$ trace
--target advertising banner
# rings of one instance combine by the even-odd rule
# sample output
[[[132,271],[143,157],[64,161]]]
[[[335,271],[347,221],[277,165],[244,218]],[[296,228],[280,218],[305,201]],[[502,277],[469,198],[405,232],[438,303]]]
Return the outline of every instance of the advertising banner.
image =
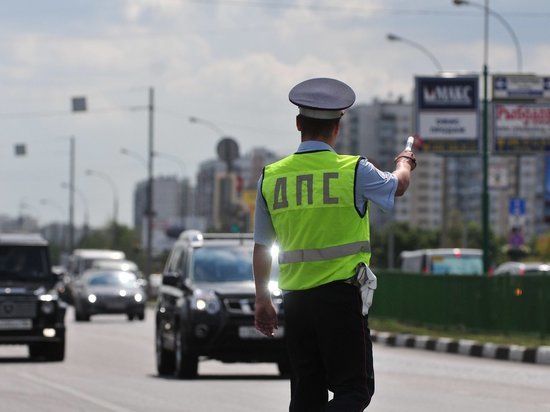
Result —
[[[521,153],[538,152],[550,150],[550,104],[493,104],[493,118],[494,150],[496,154],[511,153]]]
[[[477,76],[459,76],[455,77],[416,77],[416,109],[417,133],[423,141],[422,151],[438,153],[459,154],[466,154],[477,153],[479,148],[479,89]]]

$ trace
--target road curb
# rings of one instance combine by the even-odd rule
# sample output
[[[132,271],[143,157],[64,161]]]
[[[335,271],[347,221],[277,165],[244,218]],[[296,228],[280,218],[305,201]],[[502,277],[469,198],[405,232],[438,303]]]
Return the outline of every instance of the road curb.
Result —
[[[445,337],[437,338],[426,336],[419,336],[408,334],[397,334],[386,332],[371,331],[372,342],[386,344],[387,346],[404,347],[428,350],[445,353],[452,353],[461,355],[479,357],[502,360],[550,365],[550,346],[530,347],[515,345],[499,345],[491,343],[480,343],[476,341],[463,339],[457,340]]]

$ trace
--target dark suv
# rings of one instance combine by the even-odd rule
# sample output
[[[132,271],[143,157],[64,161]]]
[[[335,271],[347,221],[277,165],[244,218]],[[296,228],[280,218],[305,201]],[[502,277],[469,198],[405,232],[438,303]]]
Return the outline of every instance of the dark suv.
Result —
[[[276,362],[283,377],[289,375],[289,363],[283,338],[284,330],[282,315],[282,298],[276,282],[276,273],[272,274],[272,285],[273,301],[279,313],[279,327],[274,338],[266,338],[254,328],[254,313],[255,293],[252,269],[253,240],[250,234],[203,234],[197,231],[186,231],[180,235],[166,263],[156,309],[156,354],[157,370],[160,375],[172,374],[179,378],[192,378],[197,376],[199,357],[219,360],[223,362]]]
[[[28,344],[31,358],[44,358],[50,361],[63,361],[65,351],[65,326],[64,321],[66,306],[59,298],[55,288],[59,280],[57,275],[52,271],[47,241],[37,234],[0,234],[0,344]]]

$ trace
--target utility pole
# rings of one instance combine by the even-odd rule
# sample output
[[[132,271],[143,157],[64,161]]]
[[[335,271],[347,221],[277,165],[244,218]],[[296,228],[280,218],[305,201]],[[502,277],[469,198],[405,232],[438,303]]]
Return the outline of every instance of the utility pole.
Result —
[[[73,135],[70,139],[70,149],[69,182],[69,243],[69,248],[68,253],[72,253],[74,249],[75,244],[74,227],[74,204],[75,182],[75,139]]]
[[[147,198],[146,205],[147,226],[146,233],[147,231],[146,248],[146,276],[150,275],[152,271],[152,247],[153,225],[154,214],[155,215],[153,202],[154,196],[153,166],[154,152],[153,141],[154,143],[154,90],[151,86],[149,89],[149,102],[148,106],[149,118],[149,130],[148,165],[148,178],[146,198]]]

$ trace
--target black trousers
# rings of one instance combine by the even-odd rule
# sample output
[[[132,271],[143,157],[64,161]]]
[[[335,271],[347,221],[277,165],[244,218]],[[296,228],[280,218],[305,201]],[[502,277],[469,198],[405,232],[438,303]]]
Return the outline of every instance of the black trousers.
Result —
[[[372,346],[368,329],[368,321],[361,313],[361,299],[358,287],[342,282],[334,282],[313,289],[288,293],[284,295],[285,331],[290,361],[292,368],[290,412],[307,412],[334,411],[357,412],[363,411],[369,405],[374,389],[374,377],[372,365]],[[328,391],[333,392],[334,398],[328,402]]]

